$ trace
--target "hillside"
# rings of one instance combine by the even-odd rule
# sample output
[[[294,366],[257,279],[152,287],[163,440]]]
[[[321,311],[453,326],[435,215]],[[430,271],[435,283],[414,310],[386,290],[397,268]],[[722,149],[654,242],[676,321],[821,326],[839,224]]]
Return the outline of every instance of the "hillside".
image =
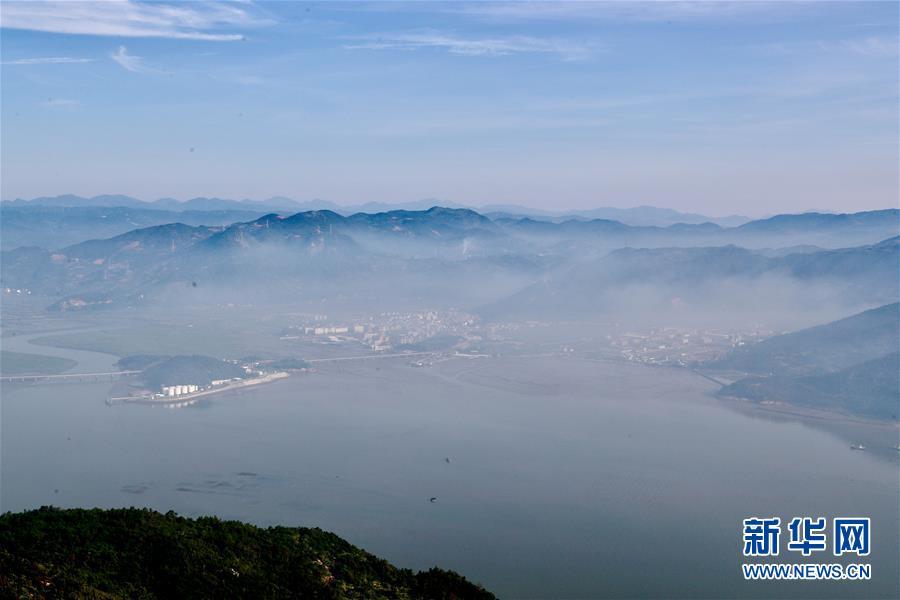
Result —
[[[706,365],[711,368],[735,370],[760,375],[798,376],[820,374],[853,366],[897,351],[900,340],[900,304],[894,303],[860,313],[837,321],[787,334],[776,336],[756,344],[737,348],[720,360]]]
[[[76,509],[64,510],[46,507],[38,510],[0,515],[0,596],[8,598],[43,597],[137,598],[241,598],[454,599],[492,599],[493,595],[453,572],[436,569],[418,572],[397,568],[330,533],[318,529],[278,527],[264,529],[243,523],[212,518],[189,519],[145,509],[87,510]]]
[[[189,356],[182,355],[162,358],[142,368],[141,379],[151,389],[156,390],[165,385],[194,384],[202,387],[209,385],[211,381],[246,377],[247,375],[242,367],[236,364],[208,356],[194,355]],[[127,357],[119,362],[120,366],[136,362],[136,357]]]
[[[96,206],[70,206],[19,205],[3,201],[0,205],[0,246],[4,251],[26,246],[36,246],[49,250],[72,245],[91,239],[108,238],[141,228],[174,223],[196,226],[224,226],[239,221],[248,221],[262,215],[263,211],[243,210],[186,210],[179,212],[168,210],[119,206],[108,207]]]
[[[569,316],[584,317],[604,314],[618,306],[626,308],[642,302],[663,306],[675,298],[684,307],[720,308],[728,304],[747,301],[752,290],[753,306],[781,309],[789,302],[803,307],[810,303],[844,305],[851,308],[895,301],[899,295],[896,274],[900,264],[897,240],[891,239],[876,244],[838,250],[809,251],[776,256],[731,245],[714,247],[621,248],[601,256],[573,259],[566,268],[558,270],[527,287],[480,310],[484,316],[505,315],[539,318],[543,315],[563,312]]]
[[[900,353],[894,352],[885,356],[828,374],[799,377],[782,376],[768,377],[747,377],[724,387],[717,393],[723,397],[737,397],[759,402],[765,401],[786,403],[826,410],[833,410],[878,419],[897,420],[900,413]]]

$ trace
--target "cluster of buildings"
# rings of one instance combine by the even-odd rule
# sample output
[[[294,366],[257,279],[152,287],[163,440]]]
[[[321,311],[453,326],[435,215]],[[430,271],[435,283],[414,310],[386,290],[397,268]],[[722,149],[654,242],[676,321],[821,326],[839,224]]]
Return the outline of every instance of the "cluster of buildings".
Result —
[[[182,385],[161,386],[161,396],[168,397],[174,397],[195,392],[199,390],[199,386],[194,384],[184,384]]]
[[[612,347],[619,350],[622,357],[628,360],[651,364],[686,366],[707,361],[716,360],[732,349],[770,337],[777,332],[761,328],[753,328],[743,331],[729,331],[709,329],[661,328],[644,333],[626,332],[607,336]]]
[[[413,312],[385,312],[354,323],[329,323],[326,315],[317,315],[310,317],[302,322],[288,327],[280,337],[285,340],[300,339],[335,342],[352,341],[361,343],[376,351],[388,350],[396,346],[415,343],[440,335],[451,335],[469,339],[476,337],[472,330],[478,325],[476,317],[463,312],[430,310]]]
[[[478,337],[474,331],[478,325],[478,318],[468,313],[453,310],[445,311],[430,310],[426,311],[405,313],[401,312],[382,313],[376,317],[381,330],[386,334],[394,345],[413,344],[437,336],[455,336],[468,339],[473,339]]]
[[[353,325],[351,326],[334,326],[328,327],[324,326],[312,327],[303,327],[303,331],[304,335],[324,336],[331,335],[345,335],[350,334],[359,335],[365,333],[365,325]]]
[[[159,398],[174,398],[204,390],[221,386],[238,381],[242,381],[242,378],[231,378],[229,379],[212,380],[209,386],[201,386],[194,384],[179,384],[175,385],[161,386],[161,392],[155,395]]]

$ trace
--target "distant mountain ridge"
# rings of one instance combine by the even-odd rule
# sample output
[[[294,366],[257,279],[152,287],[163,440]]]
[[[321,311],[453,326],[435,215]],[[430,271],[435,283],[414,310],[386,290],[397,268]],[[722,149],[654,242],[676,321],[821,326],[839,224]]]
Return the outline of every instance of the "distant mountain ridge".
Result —
[[[613,306],[632,303],[650,294],[630,291],[650,287],[660,303],[666,299],[685,306],[711,301],[711,293],[725,284],[736,293],[791,282],[797,285],[814,284],[822,287],[815,293],[820,301],[831,300],[856,306],[860,301],[881,302],[894,300],[899,296],[897,273],[900,266],[900,240],[894,238],[874,244],[835,250],[824,250],[773,256],[733,245],[701,247],[621,248],[608,253],[574,262],[569,267],[550,274],[516,293],[480,309],[485,316],[507,315],[531,319],[552,309],[575,318],[602,315]],[[766,298],[762,297],[756,304],[763,305]]]
[[[495,223],[473,211],[435,207],[426,211],[397,211],[346,217],[330,211],[306,211],[287,217],[271,214],[225,227],[190,226],[175,223],[134,230],[111,238],[84,242],[53,251],[39,248],[22,248],[2,253],[3,285],[24,288],[59,297],[57,308],[66,309],[135,302],[178,282],[200,282],[204,285],[243,281],[236,291],[282,286],[296,293],[299,288],[314,294],[330,288],[336,293],[342,281],[348,286],[399,286],[422,280],[415,294],[430,289],[423,281],[431,276],[431,261],[464,256],[478,247],[478,239],[498,236]],[[532,270],[533,260],[479,263],[479,269],[517,273]],[[460,277],[476,276],[467,272],[469,265],[457,268],[443,262],[445,285],[453,287],[450,270]],[[443,294],[438,289],[428,293]]]
[[[217,226],[248,223],[260,217],[285,219],[289,224],[310,218],[304,214],[330,214],[333,222],[342,226],[358,226],[388,219],[403,227],[420,218],[414,215],[439,209],[468,211],[470,234],[479,235],[489,230],[515,238],[527,245],[571,244],[573,253],[589,248],[610,250],[619,247],[706,246],[735,244],[751,248],[802,246],[829,248],[856,246],[873,242],[900,234],[900,211],[894,209],[848,214],[807,213],[796,215],[781,215],[732,227],[724,227],[711,222],[659,225],[633,225],[610,219],[593,218],[540,219],[494,213],[488,215],[472,209],[434,206],[419,210],[394,209],[382,212],[351,212],[326,208],[314,210],[296,210],[296,206],[275,208],[248,201],[225,204],[236,208],[213,210],[218,201],[214,199],[197,199],[178,205],[180,210],[168,210],[154,204],[143,203],[140,208],[116,206],[61,206],[14,202],[0,203],[0,239],[4,250],[33,245],[53,249],[90,239],[110,237],[141,227],[177,222],[192,225]],[[122,203],[121,196],[101,197],[101,202]],[[67,204],[75,202],[62,198],[51,199]]]
[[[37,245],[49,249],[64,247],[87,240],[112,237],[139,228],[178,222],[193,226],[220,226],[255,219],[262,215],[263,211],[239,210],[189,210],[175,211],[152,208],[116,206],[92,206],[78,207],[43,205],[34,206],[28,205],[22,206],[3,203],[0,207],[0,242],[4,251],[19,247]]]
[[[80,207],[94,206],[140,208],[174,211],[195,210],[207,210],[282,211],[297,212],[309,210],[329,210],[346,215],[362,212],[369,213],[387,212],[395,210],[422,210],[438,205],[450,208],[469,208],[491,217],[502,217],[515,218],[528,217],[557,222],[572,219],[603,219],[614,220],[636,226],[665,226],[677,223],[696,224],[710,222],[725,227],[736,226],[748,222],[751,218],[735,215],[719,218],[645,205],[631,208],[602,207],[591,209],[554,211],[530,208],[517,205],[487,205],[479,207],[431,199],[398,203],[370,202],[353,205],[340,205],[324,200],[299,201],[284,197],[276,197],[260,200],[197,197],[181,201],[169,197],[148,202],[124,195],[100,195],[92,197],[81,197],[70,193],[58,196],[27,199],[4,200],[0,205],[20,207],[31,206]]]
[[[164,198],[152,201],[144,201],[130,196],[111,194],[88,197],[83,197],[72,194],[66,194],[57,196],[28,199],[3,200],[0,206],[21,207],[47,206],[54,207],[120,207],[164,210],[178,212],[190,210],[208,211],[237,210],[264,212],[275,210],[283,210],[295,212],[326,208],[341,208],[331,202],[315,200],[306,202],[299,202],[285,197],[275,197],[259,201],[247,199],[238,200],[210,197],[196,197],[182,201],[172,198]]]
[[[433,207],[420,211],[397,210],[345,216],[331,210],[303,211],[288,216],[272,213],[226,225],[189,225],[177,222],[136,229],[115,236],[52,249],[25,247],[1,253],[3,286],[29,289],[61,298],[60,307],[107,305],[148,297],[177,282],[198,283],[242,281],[241,290],[264,290],[277,283],[281,293],[338,291],[341,285],[362,295],[407,286],[406,294],[444,299],[476,290],[485,301],[493,296],[494,310],[519,315],[551,309],[570,310],[572,315],[596,314],[609,292],[631,284],[651,285],[664,294],[700,299],[708,285],[725,282],[737,287],[764,276],[777,276],[793,281],[832,285],[834,293],[854,303],[885,301],[896,296],[897,238],[840,249],[827,249],[832,244],[865,241],[896,231],[900,210],[850,215],[797,215],[788,233],[739,227],[727,229],[711,224],[633,227],[609,220],[551,222],[489,218],[471,209]],[[782,241],[807,244],[795,253],[760,251],[734,245],[734,238],[768,249]],[[459,302],[479,303],[472,295],[458,297]]]
[[[514,205],[487,205],[478,209],[491,218],[508,218],[513,219],[526,217],[554,222],[560,222],[573,219],[580,220],[589,220],[600,219],[617,221],[634,226],[651,226],[664,227],[676,224],[697,224],[710,223],[725,227],[734,227],[750,221],[750,217],[735,215],[723,217],[712,217],[700,214],[681,212],[673,209],[650,206],[646,205],[628,208],[602,207],[592,209],[557,211],[538,210]]]

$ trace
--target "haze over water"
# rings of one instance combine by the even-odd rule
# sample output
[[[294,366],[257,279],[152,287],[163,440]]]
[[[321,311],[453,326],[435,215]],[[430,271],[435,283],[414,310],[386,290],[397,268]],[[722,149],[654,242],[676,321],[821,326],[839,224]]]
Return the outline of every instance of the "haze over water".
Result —
[[[898,462],[849,449],[845,440],[803,424],[746,416],[709,397],[716,385],[689,372],[578,359],[518,358],[452,359],[419,369],[398,358],[333,364],[261,388],[226,394],[178,411],[144,406],[106,406],[102,400],[110,384],[53,385],[4,390],[2,433],[2,509],[15,511],[51,504],[62,506],[147,506],[190,516],[210,514],[258,523],[323,527],[403,567],[427,568],[436,564],[459,571],[504,597],[699,596],[896,597],[897,582],[888,576],[898,561]],[[873,520],[872,582],[769,586],[740,579],[741,519],[754,515],[872,516]]]

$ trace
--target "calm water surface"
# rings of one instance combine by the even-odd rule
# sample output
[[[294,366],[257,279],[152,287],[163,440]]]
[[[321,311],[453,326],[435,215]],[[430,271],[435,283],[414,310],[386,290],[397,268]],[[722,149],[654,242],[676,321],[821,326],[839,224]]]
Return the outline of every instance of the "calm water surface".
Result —
[[[506,598],[683,597],[897,597],[900,488],[897,460],[849,450],[846,440],[795,421],[780,422],[739,414],[709,396],[715,385],[688,372],[570,359],[456,359],[417,369],[400,360],[335,363],[279,383],[217,397],[187,409],[104,405],[109,383],[4,388],[2,411],[2,510],[20,510],[48,504],[63,506],[146,506],[191,515],[211,514],[263,524],[320,526],[402,566],[421,569],[435,565],[457,570]],[[740,575],[741,519],[751,515],[801,516],[870,515],[873,519],[873,581],[866,583],[745,584]],[[896,440],[896,429],[882,438]]]

